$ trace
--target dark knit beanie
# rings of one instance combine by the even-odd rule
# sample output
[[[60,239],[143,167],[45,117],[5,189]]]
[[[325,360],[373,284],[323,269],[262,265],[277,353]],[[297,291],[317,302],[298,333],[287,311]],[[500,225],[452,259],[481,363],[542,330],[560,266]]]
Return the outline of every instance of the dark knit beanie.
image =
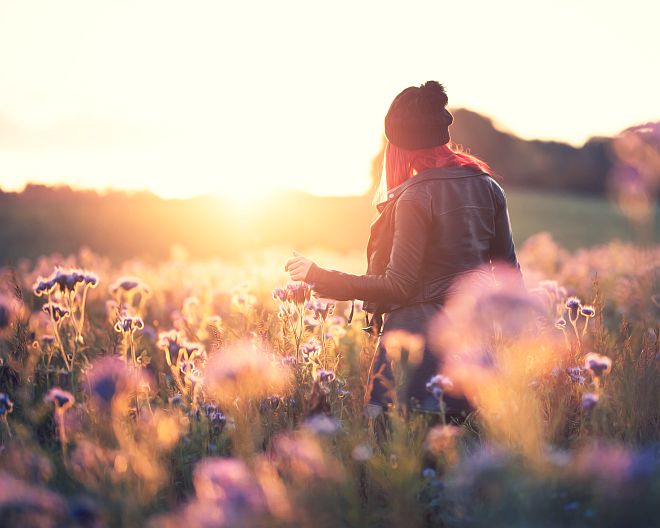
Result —
[[[436,81],[429,81],[418,87],[409,87],[402,91],[393,101],[385,118],[385,134],[389,142],[403,149],[412,150],[430,148],[448,143],[450,139],[448,128],[453,121],[453,117],[446,108],[448,100],[444,87]]]

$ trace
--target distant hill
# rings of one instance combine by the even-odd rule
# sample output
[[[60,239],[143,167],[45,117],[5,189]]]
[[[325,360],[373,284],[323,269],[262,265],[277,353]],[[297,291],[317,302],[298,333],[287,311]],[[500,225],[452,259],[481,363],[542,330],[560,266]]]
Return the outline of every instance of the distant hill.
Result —
[[[579,149],[565,143],[534,140],[524,140],[512,134],[498,130],[489,119],[477,113],[462,108],[454,111],[455,120],[450,130],[453,141],[469,148],[470,152],[482,158],[510,184],[520,187],[551,189],[572,192],[603,193],[606,189],[608,175],[614,163],[614,157],[611,151],[611,138],[592,138]]]

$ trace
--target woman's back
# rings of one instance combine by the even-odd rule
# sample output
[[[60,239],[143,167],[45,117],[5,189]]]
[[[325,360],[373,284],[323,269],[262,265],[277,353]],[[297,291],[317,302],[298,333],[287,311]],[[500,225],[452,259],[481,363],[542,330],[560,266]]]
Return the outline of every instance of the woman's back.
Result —
[[[474,168],[466,167],[454,167],[428,170],[414,177],[390,194],[390,199],[414,204],[425,218],[423,225],[426,231],[424,238],[415,232],[401,232],[398,237],[408,239],[415,238],[424,241],[423,253],[412,298],[417,301],[442,301],[458,275],[475,270],[481,270],[492,261],[505,261],[514,267],[518,266],[513,247],[504,194],[500,186],[488,175]],[[413,229],[420,229],[418,223]]]

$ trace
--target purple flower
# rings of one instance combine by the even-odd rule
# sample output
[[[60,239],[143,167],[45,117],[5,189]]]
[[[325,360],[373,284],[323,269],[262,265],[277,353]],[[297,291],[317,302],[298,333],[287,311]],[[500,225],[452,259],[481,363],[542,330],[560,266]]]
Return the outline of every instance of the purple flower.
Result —
[[[59,322],[65,318],[70,316],[70,312],[67,308],[60,304],[56,303],[48,303],[42,307],[42,310],[49,315],[56,323]]]
[[[297,366],[297,361],[295,357],[293,356],[286,356],[281,359],[281,361],[282,365],[294,368]]]
[[[2,392],[0,395],[0,418],[4,418],[13,411],[13,407],[14,405],[12,401],[6,393]]]
[[[135,333],[136,330],[140,330],[144,328],[144,323],[142,319],[138,316],[134,316],[122,315],[119,319],[115,324],[114,329],[117,333],[130,334]]]
[[[593,373],[594,377],[600,377],[610,372],[612,363],[609,357],[600,355],[596,353],[589,353],[585,358],[585,369],[589,370]]]
[[[313,338],[300,346],[300,351],[304,362],[312,361],[320,355],[321,347],[320,343],[314,338]]]
[[[336,379],[336,375],[333,371],[327,370],[319,370],[317,373],[316,379],[321,383],[329,383],[335,380]]]
[[[328,317],[328,316],[333,314],[335,306],[335,304],[330,302],[326,303],[316,299],[313,301],[311,301],[306,304],[306,308],[313,311],[315,318],[321,321],[325,321]]]
[[[194,471],[194,485],[198,499],[202,501],[210,501],[224,506],[231,511],[242,512],[260,511],[266,508],[265,498],[262,490],[254,477],[249,471],[245,463],[238,459],[222,458],[207,458],[198,463]]]
[[[441,374],[437,374],[430,379],[426,384],[426,390],[432,394],[437,400],[440,400],[444,394],[445,390],[449,390],[453,388],[453,383],[450,378],[446,376]]]
[[[74,404],[75,400],[73,394],[67,391],[57,387],[54,387],[45,395],[44,400],[49,403],[53,403],[57,409],[65,410],[69,408]]]
[[[586,377],[582,374],[586,371],[579,367],[570,367],[565,370],[572,382],[580,384],[584,384],[586,381]]]
[[[587,411],[591,411],[597,404],[599,400],[598,394],[594,393],[585,393],[582,397],[582,408]]]
[[[593,306],[587,305],[585,305],[581,307],[580,313],[584,316],[588,318],[594,317],[595,315],[595,310]]]
[[[579,298],[575,297],[569,297],[565,304],[565,305],[569,312],[569,318],[573,323],[577,320],[581,306],[581,302]]]
[[[279,301],[282,302],[286,302],[288,298],[288,292],[286,289],[278,287],[273,290],[272,295],[274,299]]]
[[[91,392],[92,398],[98,403],[102,405],[109,405],[116,395],[123,392],[132,392],[138,389],[137,385],[140,381],[141,372],[132,372],[126,364],[117,357],[111,356],[105,356],[93,362],[87,373],[87,384]]]

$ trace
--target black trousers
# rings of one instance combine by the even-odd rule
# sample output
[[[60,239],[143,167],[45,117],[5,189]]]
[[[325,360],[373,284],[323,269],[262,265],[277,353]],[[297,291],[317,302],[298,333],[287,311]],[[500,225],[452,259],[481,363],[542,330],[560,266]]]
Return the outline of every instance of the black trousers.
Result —
[[[427,382],[436,374],[440,372],[442,366],[439,351],[433,351],[429,345],[430,336],[433,331],[433,323],[442,307],[441,303],[418,303],[402,307],[386,314],[383,319],[382,334],[394,330],[401,330],[422,336],[425,344],[421,361],[416,365],[402,366],[407,378],[404,386],[399,388],[396,394],[399,404],[423,411],[440,412],[440,403],[426,388]],[[393,403],[393,390],[395,382],[391,361],[388,357],[381,338],[376,350],[370,377],[372,389],[368,403],[384,406]],[[465,398],[445,394],[443,398],[446,415],[459,417],[467,415],[472,409]]]

